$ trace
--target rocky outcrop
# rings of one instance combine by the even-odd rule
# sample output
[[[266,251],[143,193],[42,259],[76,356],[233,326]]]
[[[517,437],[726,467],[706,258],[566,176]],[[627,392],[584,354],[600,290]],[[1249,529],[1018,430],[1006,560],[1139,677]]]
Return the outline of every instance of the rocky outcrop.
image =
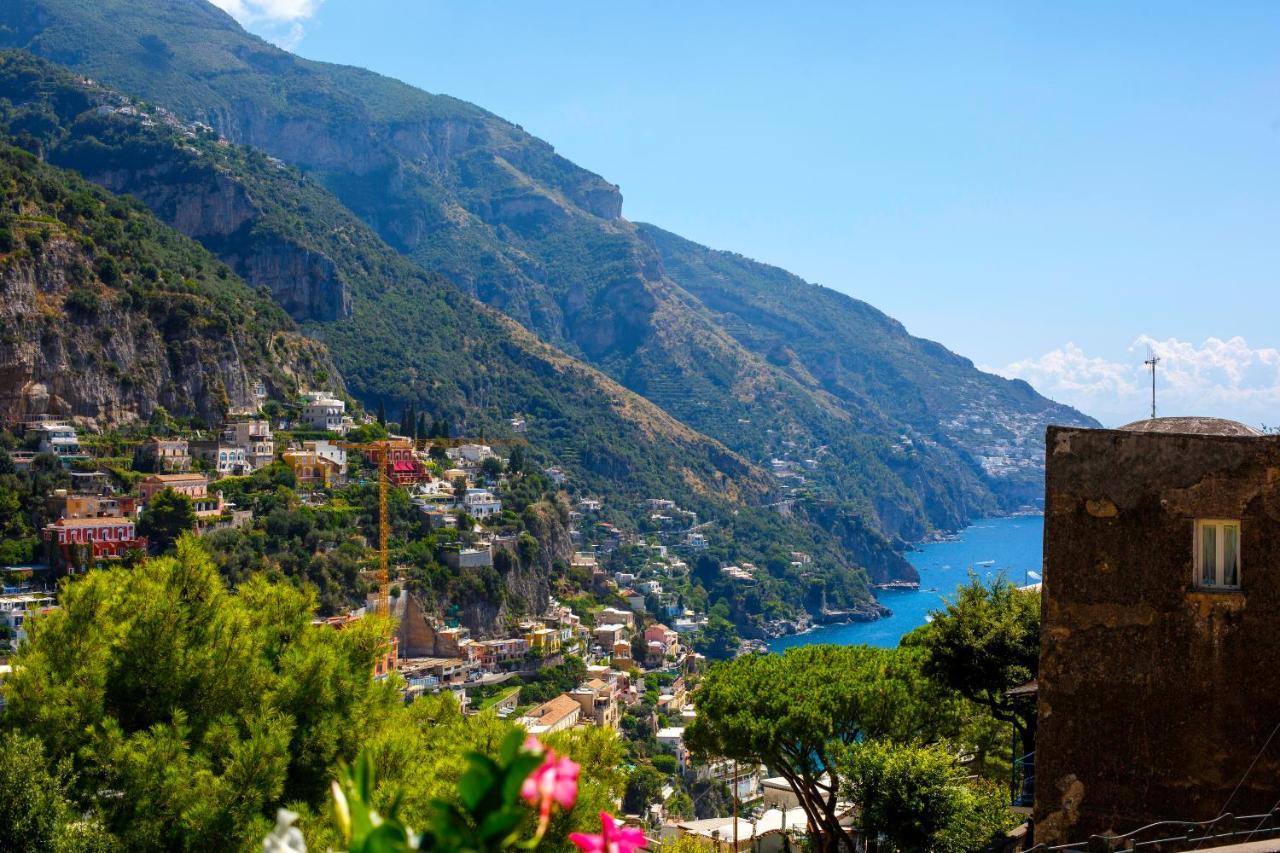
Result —
[[[569,562],[573,549],[568,530],[568,503],[563,494],[553,501],[541,501],[525,509],[524,516],[527,533],[516,539],[493,542],[493,566],[462,569],[441,587],[410,583],[407,591],[413,600],[402,618],[413,622],[401,628],[401,641],[407,648],[420,649],[430,646],[436,651],[421,654],[441,654],[433,632],[427,627],[446,618],[458,620],[476,638],[507,636],[511,622],[521,617],[542,615],[549,605],[553,581]]]
[[[273,342],[278,359],[269,366],[252,357],[258,348],[233,328],[222,328],[201,299],[190,294],[177,298],[169,311],[157,303],[153,310],[138,310],[128,292],[112,292],[82,281],[86,270],[81,247],[69,239],[54,236],[34,255],[26,252],[0,260],[0,418],[9,424],[38,413],[78,418],[102,426],[146,420],[159,405],[174,414],[196,415],[208,422],[219,422],[228,409],[254,404],[253,384],[261,380],[278,395],[293,389],[299,377],[293,365],[303,363],[302,353],[321,356],[313,344],[292,333],[281,332]]]
[[[226,242],[243,248],[228,248],[218,253],[216,245],[209,246],[240,275],[252,284],[267,287],[274,299],[297,321],[330,321],[345,318],[351,314],[351,294],[341,279],[334,262],[322,252],[314,251],[286,240],[261,237],[241,243],[233,239]]]
[[[919,576],[913,565],[876,529],[868,524],[867,520],[842,508],[829,505],[806,505],[803,510],[811,520],[835,535],[841,546],[866,573],[871,584],[881,584],[896,581],[919,582]]]

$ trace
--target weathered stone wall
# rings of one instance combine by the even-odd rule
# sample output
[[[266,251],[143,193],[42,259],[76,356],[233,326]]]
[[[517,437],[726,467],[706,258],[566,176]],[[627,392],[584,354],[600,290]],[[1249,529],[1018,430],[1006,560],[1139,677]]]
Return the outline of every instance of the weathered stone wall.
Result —
[[[1129,831],[1159,819],[1207,820],[1226,812],[1243,815],[1267,811],[1280,797],[1280,736],[1269,745],[1233,797],[1232,792],[1280,720],[1280,438],[1049,428],[1047,444],[1045,571],[1036,766],[1036,841],[1052,844],[1086,839],[1092,834]],[[1195,518],[1241,518],[1241,588],[1237,591],[1201,591],[1193,585],[1193,534]]]

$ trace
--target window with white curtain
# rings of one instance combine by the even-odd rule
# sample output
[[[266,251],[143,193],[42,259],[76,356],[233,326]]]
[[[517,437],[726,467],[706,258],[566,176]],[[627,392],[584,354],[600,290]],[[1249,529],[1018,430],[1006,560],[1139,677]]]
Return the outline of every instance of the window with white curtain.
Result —
[[[1195,524],[1195,573],[1196,583],[1199,587],[1232,589],[1240,587],[1240,520],[1218,519],[1198,519]]]

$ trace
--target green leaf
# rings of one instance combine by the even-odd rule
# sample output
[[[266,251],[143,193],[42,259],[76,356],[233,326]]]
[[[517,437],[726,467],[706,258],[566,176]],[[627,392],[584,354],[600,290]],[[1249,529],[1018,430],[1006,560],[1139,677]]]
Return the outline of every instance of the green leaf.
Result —
[[[488,815],[479,826],[478,835],[482,840],[490,841],[506,837],[515,830],[525,816],[525,811],[509,807]]]
[[[507,768],[502,788],[502,802],[509,804],[516,802],[519,797],[522,786],[525,780],[543,761],[543,757],[534,755],[520,755]]]
[[[490,793],[498,782],[497,767],[491,760],[486,759],[482,761],[473,760],[470,767],[463,775],[458,784],[459,799],[462,805],[467,811],[474,812]]]
[[[516,729],[511,732],[504,738],[499,751],[499,759],[502,764],[509,766],[518,755],[525,738],[525,734],[522,730]]]

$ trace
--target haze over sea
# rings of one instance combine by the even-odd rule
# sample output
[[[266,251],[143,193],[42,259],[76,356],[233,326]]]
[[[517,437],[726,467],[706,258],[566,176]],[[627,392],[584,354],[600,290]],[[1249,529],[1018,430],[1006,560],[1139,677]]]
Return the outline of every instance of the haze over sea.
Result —
[[[955,539],[925,544],[905,555],[920,574],[920,591],[883,590],[876,593],[881,603],[893,611],[892,616],[872,622],[858,622],[825,626],[803,634],[780,638],[769,643],[770,651],[782,651],[791,647],[816,643],[861,644],[885,647],[896,646],[902,636],[925,622],[930,611],[941,609],[959,585],[966,582],[970,569],[985,580],[1002,574],[1018,585],[1035,582],[1042,569],[1043,517],[1019,517],[984,519],[963,530]]]

